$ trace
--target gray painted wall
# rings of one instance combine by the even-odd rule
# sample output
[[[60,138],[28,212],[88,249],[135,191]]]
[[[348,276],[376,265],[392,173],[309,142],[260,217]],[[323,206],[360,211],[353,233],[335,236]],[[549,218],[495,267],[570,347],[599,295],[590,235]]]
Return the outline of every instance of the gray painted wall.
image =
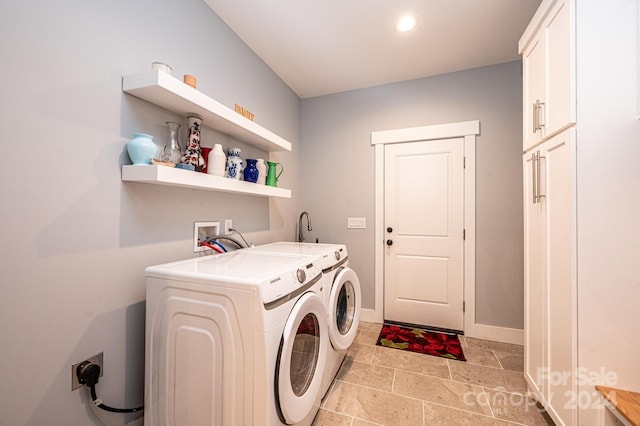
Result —
[[[363,291],[363,307],[374,309],[374,149],[370,143],[370,132],[375,131],[472,120],[481,120],[481,135],[477,138],[476,213],[477,240],[476,245],[476,321],[481,324],[523,329],[523,277],[521,136],[522,128],[522,83],[520,61],[438,76],[302,100],[302,186],[301,207],[311,213],[314,229],[308,239],[318,237],[321,242],[345,242],[348,246],[352,266],[359,275]],[[346,228],[348,217],[366,217],[368,228],[354,230]]]
[[[105,374],[98,386],[99,397],[113,406],[139,405],[143,395],[145,266],[193,256],[191,236],[193,221],[234,219],[234,225],[253,243],[293,239],[298,214],[303,208],[311,212],[315,230],[308,239],[346,242],[365,289],[365,307],[373,307],[373,149],[368,142],[370,131],[478,119],[482,122],[482,134],[478,141],[478,320],[482,323],[519,328],[522,324],[522,265],[520,181],[520,75],[518,62],[302,101],[199,0],[168,2],[114,0],[100,3],[65,0],[54,2],[3,2],[0,6],[0,37],[13,42],[1,44],[0,118],[5,159],[0,170],[3,201],[0,205],[0,274],[2,289],[0,306],[0,425],[41,425],[134,424],[137,417],[93,411],[84,391],[70,392],[70,364],[104,350]],[[129,162],[125,147],[133,131],[151,133],[162,145],[164,121],[185,119],[121,93],[121,76],[148,70],[152,61],[171,63],[176,75],[195,74],[199,89],[231,108],[236,101],[256,114],[256,122],[293,142],[293,152],[271,155],[286,166],[280,185],[294,190],[291,201],[120,182],[120,166]],[[203,132],[203,145],[240,146],[247,155],[267,155],[210,130]],[[346,231],[347,216],[367,217],[368,229],[361,231]]]
[[[27,2],[5,1],[0,4],[0,77],[0,117],[4,157],[0,173],[3,200],[0,204],[0,420],[1,426],[125,424],[125,416],[98,411],[102,422],[93,414],[85,391],[70,392],[71,364],[104,350],[105,374],[98,385],[98,396],[112,406],[133,406],[142,402],[143,392],[145,288],[144,267],[193,256],[191,235],[194,221],[231,219],[249,240],[257,243],[294,237],[298,208],[299,181],[300,99],[199,0],[159,1],[146,0],[93,2],[63,0]],[[293,151],[272,156],[286,164],[280,185],[293,189],[294,199],[274,201],[264,198],[121,182],[120,164],[130,163],[124,147],[133,132],[151,133],[162,145],[164,121],[183,119],[121,92],[121,76],[149,70],[153,61],[165,61],[173,66],[175,75],[196,74],[199,89],[232,109],[235,101],[255,113],[256,122],[293,142]],[[242,153],[265,155],[207,130],[203,135],[203,145],[210,146],[217,141],[246,148]]]

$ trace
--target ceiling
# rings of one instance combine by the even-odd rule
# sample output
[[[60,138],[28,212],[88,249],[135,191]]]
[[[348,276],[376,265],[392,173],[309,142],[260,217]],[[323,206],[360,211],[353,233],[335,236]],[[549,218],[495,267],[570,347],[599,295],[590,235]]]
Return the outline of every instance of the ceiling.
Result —
[[[541,0],[249,0],[203,0],[301,99],[389,83],[414,79],[515,60],[519,58],[517,48],[518,41]],[[415,30],[405,33],[396,32],[394,22],[405,14],[413,14],[418,20]]]

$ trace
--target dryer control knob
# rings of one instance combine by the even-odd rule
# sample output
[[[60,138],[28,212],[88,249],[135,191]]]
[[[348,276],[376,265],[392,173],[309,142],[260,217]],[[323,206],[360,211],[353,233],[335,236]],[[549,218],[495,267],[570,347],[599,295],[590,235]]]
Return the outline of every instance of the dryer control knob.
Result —
[[[297,272],[297,278],[300,283],[303,283],[306,279],[306,274],[304,270],[300,269],[298,269]]]
[[[336,260],[340,260],[341,256],[341,253],[339,251],[335,251],[335,256]]]

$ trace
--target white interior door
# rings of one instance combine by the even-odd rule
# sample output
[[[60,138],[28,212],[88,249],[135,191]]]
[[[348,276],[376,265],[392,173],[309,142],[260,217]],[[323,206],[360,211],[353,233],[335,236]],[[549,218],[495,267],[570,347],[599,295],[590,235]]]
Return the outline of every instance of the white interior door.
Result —
[[[385,146],[385,210],[384,315],[387,320],[458,330],[463,330],[464,264],[463,254],[464,194],[464,138],[391,144]]]

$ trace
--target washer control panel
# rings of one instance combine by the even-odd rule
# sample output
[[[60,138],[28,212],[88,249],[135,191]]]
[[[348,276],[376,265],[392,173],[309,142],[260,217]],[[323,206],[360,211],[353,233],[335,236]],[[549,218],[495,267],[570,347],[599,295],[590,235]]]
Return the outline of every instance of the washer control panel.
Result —
[[[317,277],[322,275],[319,259],[308,257],[302,260],[293,268],[276,276],[272,277],[269,281],[260,286],[260,290],[262,294],[263,303],[268,304],[291,294],[297,294],[301,288],[307,285]]]

